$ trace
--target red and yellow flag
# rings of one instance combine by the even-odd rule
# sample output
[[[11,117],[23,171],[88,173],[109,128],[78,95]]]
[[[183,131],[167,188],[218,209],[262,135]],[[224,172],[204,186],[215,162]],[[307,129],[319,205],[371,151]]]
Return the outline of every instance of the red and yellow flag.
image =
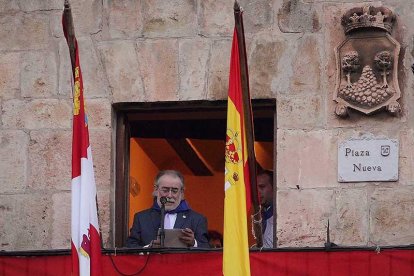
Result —
[[[246,143],[245,122],[243,108],[241,76],[240,70],[239,47],[244,47],[238,43],[236,27],[234,31],[231,55],[229,85],[225,157],[225,195],[224,218],[224,237],[223,260],[223,275],[250,275],[249,249],[247,227],[247,214],[246,210],[250,209],[250,186],[248,160]]]
[[[72,192],[71,215],[71,231],[72,235],[71,239],[72,259],[72,275],[102,275],[101,260],[101,240],[99,232],[96,199],[96,188],[91,148],[89,142],[88,123],[83,94],[83,83],[79,59],[78,47],[76,39],[74,37],[75,61],[73,74],[74,78],[73,105],[73,130],[72,153],[72,177],[71,188]],[[68,22],[65,17],[70,15],[63,13],[63,27],[66,39],[70,43],[67,30],[69,26],[64,23]]]

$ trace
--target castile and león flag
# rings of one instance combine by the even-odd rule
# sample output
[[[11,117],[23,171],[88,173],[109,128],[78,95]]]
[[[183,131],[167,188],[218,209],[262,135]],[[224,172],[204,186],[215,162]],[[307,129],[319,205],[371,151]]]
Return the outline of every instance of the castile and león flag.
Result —
[[[71,211],[71,240],[72,262],[72,275],[102,275],[101,250],[101,239],[100,235],[97,211],[96,188],[92,156],[91,147],[89,142],[88,119],[85,106],[83,84],[81,69],[79,59],[79,54],[77,41],[75,37],[72,17],[69,2],[65,0],[65,8],[63,13],[62,22],[64,32],[69,48],[72,66],[72,70],[74,83],[73,88],[73,129],[72,152]]]

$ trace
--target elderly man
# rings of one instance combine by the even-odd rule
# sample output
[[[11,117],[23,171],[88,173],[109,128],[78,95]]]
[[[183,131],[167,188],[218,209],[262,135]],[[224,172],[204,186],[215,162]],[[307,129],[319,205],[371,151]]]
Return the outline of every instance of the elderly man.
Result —
[[[257,183],[258,191],[262,208],[262,219],[263,243],[263,247],[268,248],[273,248],[273,172],[268,170],[263,171],[258,173],[257,178]]]
[[[205,217],[195,211],[191,210],[184,198],[184,179],[180,172],[172,170],[166,170],[158,173],[155,179],[154,188],[154,194],[156,198],[151,208],[135,214],[133,225],[130,231],[130,235],[127,240],[127,247],[159,246],[160,242],[157,233],[160,227],[161,213],[161,202],[160,201],[161,197],[166,197],[167,201],[165,204],[165,214],[164,225],[165,229],[181,229],[181,234],[179,239],[189,247],[209,247],[207,232],[207,221]]]

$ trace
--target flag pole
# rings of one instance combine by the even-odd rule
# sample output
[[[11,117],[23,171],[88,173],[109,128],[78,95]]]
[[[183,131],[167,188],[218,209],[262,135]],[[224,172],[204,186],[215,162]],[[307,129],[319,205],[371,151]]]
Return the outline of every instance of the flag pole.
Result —
[[[69,0],[65,0],[64,3],[64,9],[62,21],[64,27],[64,31],[67,37],[67,41],[69,49],[70,56],[72,68],[72,72],[75,72],[75,58],[76,60],[75,53],[75,34],[73,22],[73,19],[70,5]]]
[[[235,0],[234,7],[235,27],[237,31],[237,37],[240,44],[239,50],[240,68],[242,93],[245,131],[246,135],[246,143],[248,155],[249,172],[250,180],[250,192],[253,209],[253,213],[252,217],[253,221],[253,230],[256,241],[256,245],[259,249],[263,246],[261,209],[260,207],[257,189],[257,182],[256,161],[254,149],[254,132],[251,103],[250,99],[249,82],[246,51],[242,13],[240,6],[237,0]]]

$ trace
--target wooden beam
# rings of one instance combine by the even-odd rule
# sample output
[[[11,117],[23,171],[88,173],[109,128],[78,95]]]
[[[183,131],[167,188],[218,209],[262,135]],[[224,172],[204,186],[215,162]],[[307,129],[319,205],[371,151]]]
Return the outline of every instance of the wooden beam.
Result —
[[[128,236],[128,224],[129,206],[128,202],[129,196],[129,187],[128,183],[129,179],[129,133],[126,120],[126,116],[122,111],[117,113],[116,137],[115,176],[116,180],[115,195],[115,228],[114,239],[115,247],[121,247],[125,246],[125,243]]]
[[[167,139],[167,141],[176,152],[190,170],[197,176],[212,176],[213,174],[204,161],[198,154],[187,139]]]

